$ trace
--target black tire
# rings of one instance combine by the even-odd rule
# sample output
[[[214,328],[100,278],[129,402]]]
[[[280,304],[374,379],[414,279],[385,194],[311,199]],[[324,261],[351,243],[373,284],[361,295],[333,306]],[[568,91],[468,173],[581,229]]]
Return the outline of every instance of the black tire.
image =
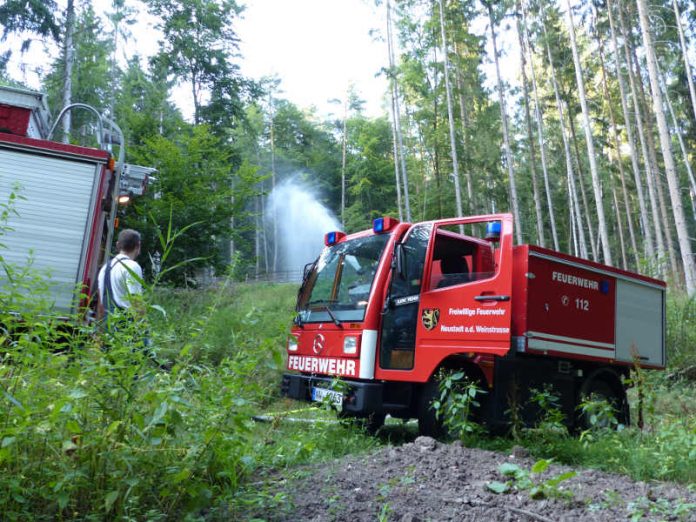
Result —
[[[581,389],[578,404],[587,398],[595,397],[600,400],[604,400],[612,406],[617,423],[627,426],[630,420],[627,398],[625,393],[619,384],[612,385],[602,378],[593,378],[585,381]],[[584,430],[598,427],[603,428],[610,427],[607,425],[593,425],[588,415],[580,410],[578,418],[580,428]]]
[[[379,430],[384,426],[386,417],[386,413],[379,413],[373,412],[361,421],[366,432],[371,435],[376,435]]]
[[[418,415],[418,426],[420,435],[429,436],[435,438],[442,438],[448,433],[444,425],[442,419],[438,418],[435,411],[432,407],[432,402],[439,397],[439,391],[438,382],[434,379],[429,381],[421,387],[418,399],[418,405],[417,409]]]
[[[340,411],[338,415],[339,420],[345,420],[364,429],[369,435],[375,435],[384,425],[386,417],[385,413],[372,412],[366,416],[358,416]]]

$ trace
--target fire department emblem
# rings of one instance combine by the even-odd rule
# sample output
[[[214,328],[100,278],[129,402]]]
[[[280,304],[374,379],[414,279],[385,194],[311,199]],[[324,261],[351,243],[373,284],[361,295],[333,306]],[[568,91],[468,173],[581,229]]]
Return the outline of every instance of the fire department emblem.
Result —
[[[439,320],[440,314],[440,310],[436,308],[431,309],[424,309],[422,313],[421,320],[424,327],[429,331],[433,329],[437,326]]]
[[[321,333],[316,335],[313,341],[313,343],[312,348],[315,354],[320,354],[323,350],[325,346],[325,336]]]

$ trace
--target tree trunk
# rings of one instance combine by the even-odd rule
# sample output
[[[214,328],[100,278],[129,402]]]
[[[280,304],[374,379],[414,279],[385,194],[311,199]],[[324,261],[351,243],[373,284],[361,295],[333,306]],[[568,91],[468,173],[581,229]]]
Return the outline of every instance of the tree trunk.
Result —
[[[630,118],[627,100],[626,89],[621,70],[621,60],[612,11],[613,11],[612,0],[607,0],[607,9],[609,20],[613,51],[620,94],[622,110],[627,137],[631,162],[643,231],[645,237],[643,243],[645,249],[645,253],[650,260],[654,259],[655,255],[653,236],[653,232],[648,213],[640,172],[640,168],[635,143],[635,138],[632,124]]]
[[[271,161],[271,177],[272,183],[271,192],[273,193],[276,188],[275,148],[274,113],[274,104],[272,94],[269,96],[270,118],[270,139]],[[278,229],[277,216],[274,207],[271,217],[273,225],[273,252],[272,271],[276,272],[278,268],[278,256],[279,246]]]
[[[615,188],[612,186],[612,194],[614,205],[615,211],[615,215],[617,222],[617,228],[619,235],[621,258],[622,256],[622,265],[623,269],[627,270],[628,266],[623,231],[623,226],[621,220],[621,216],[619,202],[617,197]]]
[[[690,198],[692,209],[692,214],[696,220],[696,202],[695,198],[696,194],[696,178],[695,176],[689,160],[689,155],[681,133],[681,129],[668,94],[666,83],[664,79],[664,75],[660,74],[661,82],[661,86],[670,115],[675,134],[677,135],[678,140],[682,154],[682,159],[687,171],[690,187]],[[658,73],[660,72],[658,65]]]
[[[459,65],[456,69],[456,84],[458,92],[458,100],[460,112],[463,145],[465,154],[463,160],[465,166],[464,170],[467,190],[467,206],[468,214],[473,215],[477,213],[474,198],[473,185],[473,181],[470,164],[467,160],[470,156],[469,151],[469,118],[464,95],[464,89]],[[455,44],[455,54],[459,55],[456,42]]]
[[[265,198],[262,196],[260,196],[261,213],[262,215],[263,251],[265,273],[268,274],[270,269],[269,260],[269,256],[268,237],[266,225],[267,225],[269,217],[267,215],[266,211]],[[262,183],[262,189],[265,184],[265,180]]]
[[[348,98],[349,94],[347,92],[344,104],[344,111],[342,129],[342,152],[341,175],[341,224],[343,229],[345,229],[345,218],[346,196],[346,158],[347,136]]]
[[[663,110],[662,96],[660,92],[655,53],[649,28],[645,0],[637,0],[639,18],[648,67],[654,111],[657,121],[660,142],[670,194],[674,218],[682,259],[687,293],[691,296],[696,295],[696,266],[691,248],[685,216],[683,210],[678,180],[671,149],[669,135],[665,116]]]
[[[403,203],[405,211],[405,217],[408,222],[412,221],[410,206],[408,175],[407,173],[401,126],[400,117],[399,94],[395,73],[395,63],[392,38],[391,29],[391,3],[387,0],[387,34],[390,69],[392,74],[393,106],[394,126],[396,134],[396,140],[399,154],[403,187]]]
[[[691,68],[688,56],[688,51],[681,22],[681,15],[678,7],[677,0],[673,0],[673,7],[675,15],[676,24],[679,36],[681,49],[685,67],[685,73],[687,78],[692,106],[692,109],[694,113],[695,122],[696,124],[696,91],[692,77]]]
[[[579,203],[583,209],[582,214],[585,218],[589,239],[591,260],[599,261],[599,257],[597,251],[594,231],[595,229],[585,187],[586,175],[583,168],[582,158],[578,144],[578,140],[575,125],[575,120],[570,109],[570,101],[566,100],[566,104],[572,147],[571,152],[575,153],[579,191],[580,198]],[[580,224],[582,227],[582,220]]]
[[[438,128],[439,100],[436,94],[438,87],[438,72],[437,65],[438,61],[437,52],[437,45],[432,48],[433,56],[432,62],[433,76],[432,90],[433,108],[433,119],[432,117],[433,136],[437,136],[438,132]],[[442,173],[440,165],[440,148],[436,139],[433,148],[434,152],[433,163],[434,176],[436,181],[437,209],[439,218],[443,218],[442,189]]]
[[[628,44],[629,34],[626,27],[622,10],[619,10],[619,19],[621,30],[623,37],[623,44],[624,52],[636,123],[644,166],[645,176],[647,183],[651,214],[650,226],[654,229],[657,249],[658,262],[657,263],[658,273],[662,273],[662,264],[666,257],[666,252],[658,216],[659,213],[653,180],[653,169],[649,153],[643,125],[643,119],[639,101],[638,91],[634,75],[631,56]]]
[[[604,56],[603,43],[598,30],[596,36],[598,47],[601,70],[602,87],[610,118],[611,130],[616,154],[615,159],[619,173],[626,213],[627,224],[629,232],[629,237],[634,257],[635,267],[639,265],[638,251],[635,233],[633,226],[630,202],[626,185],[624,167],[620,152],[620,141],[611,98],[609,93]],[[617,223],[621,237],[622,243],[622,256],[625,269],[627,267],[625,249],[623,245],[623,232],[620,217],[617,213]],[[613,195],[615,202],[615,207],[619,209],[618,200],[614,191]]]
[[[660,212],[659,217],[661,224],[661,230],[663,231],[669,260],[672,273],[676,274],[679,270],[675,252],[676,248],[671,230],[665,195],[663,180],[658,167],[658,162],[656,148],[654,137],[654,124],[648,104],[647,99],[643,98],[642,102],[645,108],[644,113],[647,117],[646,125],[648,129],[646,135],[648,143],[648,148],[652,163],[655,167],[655,177],[654,181],[657,194],[657,198]]]
[[[391,102],[392,116],[391,120],[392,126],[393,150],[395,174],[395,182],[399,220],[399,221],[403,221],[403,209],[400,177],[398,155],[398,148],[396,134],[397,134],[396,125],[394,92],[392,88],[391,95]]]
[[[523,242],[522,237],[522,225],[519,210],[519,205],[512,154],[510,144],[507,115],[505,99],[500,71],[494,20],[492,7],[489,3],[487,6],[493,48],[500,108],[506,161],[510,185],[511,201],[515,223],[516,239],[519,245]]]
[[[66,11],[65,34],[64,38],[63,55],[64,66],[63,87],[62,97],[63,107],[66,107],[72,103],[72,79],[74,60],[74,41],[75,21],[76,17],[75,12],[74,0],[68,0]],[[70,140],[71,124],[71,112],[67,111],[63,117],[63,142],[68,144]]]
[[[562,141],[563,141],[566,164],[569,204],[571,213],[575,211],[575,221],[576,225],[572,230],[577,230],[576,243],[576,251],[575,253],[586,259],[588,255],[587,248],[582,222],[575,183],[575,178],[572,161],[572,156],[568,139],[565,128],[565,120],[563,108],[563,104],[561,99],[555,72],[555,68],[551,52],[547,30],[544,15],[540,10],[541,24],[544,35],[546,50],[550,66],[551,76],[551,81],[556,101],[559,118]]]
[[[612,259],[607,226],[602,199],[602,190],[597,166],[592,133],[592,125],[589,114],[585,92],[583,76],[579,56],[577,49],[573,18],[570,0],[566,0],[568,12],[571,45],[575,68],[579,96],[583,115],[587,149],[589,160],[594,194],[599,225],[599,232],[602,243],[604,262],[608,265],[612,265]]]
[[[552,194],[549,178],[546,154],[546,147],[544,141],[543,117],[538,93],[535,67],[531,45],[531,39],[529,34],[525,8],[523,6],[522,11],[524,35],[529,43],[530,66],[535,108],[535,115],[544,182],[545,189],[553,242],[555,250],[559,251],[559,245]]]
[[[653,179],[658,201],[660,229],[663,232],[672,273],[677,274],[679,270],[675,253],[676,249],[674,244],[670,226],[662,179],[660,172],[654,137],[655,133],[654,130],[655,126],[654,122],[642,81],[638,83],[640,95],[640,102],[645,117],[646,133],[646,137],[651,164],[653,165]],[[636,70],[636,77],[640,77],[640,66],[635,47],[632,50],[633,54],[633,58]]]
[[[451,154],[454,182],[456,208],[457,216],[462,216],[463,212],[461,196],[460,181],[457,152],[451,89],[449,78],[449,67],[448,52],[444,19],[444,4],[443,0],[439,0],[439,11],[440,27],[442,46],[446,95],[448,115],[449,131]]]
[[[539,245],[545,247],[544,221],[543,217],[541,199],[537,180],[536,163],[536,155],[529,103],[528,83],[526,71],[526,53],[522,28],[521,9],[521,5],[520,0],[517,0],[517,28],[519,44],[520,58],[520,66],[522,78],[523,96],[523,102],[525,114],[525,119],[529,151],[529,162],[532,181],[533,196],[535,205],[537,236]]]

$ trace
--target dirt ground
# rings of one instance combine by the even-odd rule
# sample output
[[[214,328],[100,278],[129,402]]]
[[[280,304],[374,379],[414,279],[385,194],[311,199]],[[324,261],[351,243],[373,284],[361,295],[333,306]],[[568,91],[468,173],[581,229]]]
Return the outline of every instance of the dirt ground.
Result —
[[[275,477],[271,482],[271,491],[287,495],[285,504],[271,513],[256,513],[261,519],[277,521],[398,521],[403,522],[448,521],[571,521],[672,520],[696,521],[696,491],[675,484],[635,482],[626,477],[587,469],[578,469],[575,476],[547,489],[546,498],[534,499],[530,497],[531,485],[512,480],[507,493],[495,494],[488,488],[489,483],[511,481],[499,471],[500,464],[513,463],[525,470],[530,470],[536,461],[528,457],[524,448],[515,448],[510,455],[463,447],[460,443],[444,444],[427,437],[419,437],[413,441],[397,447],[388,447],[366,456],[351,456],[332,462],[291,471],[282,477]],[[543,483],[572,469],[552,464],[544,473],[529,475],[536,484]]]

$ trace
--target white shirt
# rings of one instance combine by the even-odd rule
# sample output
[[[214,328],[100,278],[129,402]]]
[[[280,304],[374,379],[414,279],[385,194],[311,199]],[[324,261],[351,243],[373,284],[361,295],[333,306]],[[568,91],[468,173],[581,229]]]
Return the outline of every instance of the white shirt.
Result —
[[[130,305],[130,295],[137,295],[142,293],[142,287],[139,279],[142,279],[142,270],[139,264],[124,254],[119,254],[111,260],[111,270],[110,274],[112,294],[111,296],[117,305],[122,308],[128,308]],[[100,270],[98,277],[98,281],[99,295],[102,303],[105,303],[104,299],[105,283],[104,279],[106,268],[106,263]]]

